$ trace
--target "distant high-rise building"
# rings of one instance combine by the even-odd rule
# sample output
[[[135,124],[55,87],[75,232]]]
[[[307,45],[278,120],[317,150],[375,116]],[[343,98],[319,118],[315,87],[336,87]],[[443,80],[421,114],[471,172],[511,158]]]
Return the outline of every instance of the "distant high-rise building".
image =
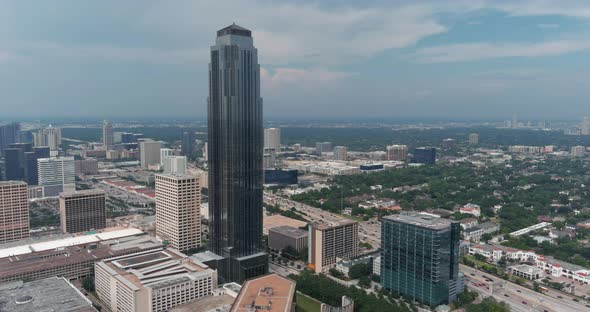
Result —
[[[571,149],[571,156],[577,158],[584,157],[586,152],[586,147],[584,146],[573,146]]]
[[[106,228],[106,199],[104,190],[95,189],[78,191],[59,194],[60,214],[60,218],[61,228],[63,233],[77,233]]]
[[[144,141],[140,143],[140,158],[141,168],[147,169],[151,166],[155,166],[160,164],[160,155],[161,143],[154,141]]]
[[[264,142],[262,112],[262,99],[260,95],[260,67],[258,63],[257,50],[254,46],[251,31],[234,24],[218,31],[215,45],[211,47],[211,61],[209,68],[208,129],[209,198],[210,238],[209,247],[212,252],[223,258],[217,267],[222,280],[241,283],[247,279],[264,274],[268,271],[268,259],[262,236],[263,198],[263,152]]]
[[[264,149],[263,162],[263,167],[266,168],[274,168],[276,165],[276,150],[273,148],[266,148]]]
[[[62,140],[61,128],[57,128],[50,125],[46,128],[42,129],[35,133],[33,133],[33,142],[35,147],[47,146],[53,151],[58,150]]]
[[[516,113],[513,113],[511,123],[511,127],[514,128],[518,128],[518,121]]]
[[[333,148],[333,147],[331,142],[316,142],[316,153],[320,155],[323,153],[325,153],[332,152]]]
[[[183,251],[190,250],[201,246],[200,198],[199,178],[191,175],[163,174],[156,174],[155,179],[156,203],[156,236],[169,244],[173,248]]]
[[[414,154],[412,160],[413,163],[432,164],[436,163],[436,150],[435,148],[427,147],[421,147],[414,150]]]
[[[33,147],[32,152],[25,152],[25,168],[24,177],[26,182],[30,185],[38,185],[38,159],[45,158],[50,158],[50,147]]]
[[[187,159],[191,159],[194,157],[195,147],[195,132],[191,130],[190,130],[182,132],[182,136],[181,151],[182,155],[187,157]]]
[[[23,171],[20,165],[21,161],[21,150],[17,148],[4,148],[4,180],[23,180]]]
[[[56,196],[60,193],[75,190],[75,161],[73,157],[59,157],[55,158],[44,158],[38,159],[38,177],[40,186],[44,186],[46,196]]]
[[[163,166],[164,164],[164,158],[166,157],[173,156],[175,155],[175,151],[173,149],[165,148],[161,148],[160,151],[160,165]]]
[[[122,138],[123,132],[113,132],[113,142],[114,144],[118,144],[122,143]]]
[[[402,214],[383,217],[381,221],[381,283],[385,289],[396,292],[404,296],[431,306],[452,303],[463,290],[463,279],[459,272],[459,263],[460,223],[441,218],[415,213]]]
[[[3,153],[5,148],[8,148],[9,143],[10,144],[19,142],[20,123],[12,123],[0,125],[0,155],[4,155]]]
[[[335,146],[333,150],[333,154],[334,160],[343,161],[349,160],[348,159],[348,148],[343,146]]]
[[[280,152],[281,142],[281,132],[280,128],[266,128],[268,129],[264,129],[264,147],[265,149],[270,148],[274,149],[276,152]]]
[[[387,159],[387,160],[394,161],[406,161],[408,157],[408,147],[405,145],[391,145],[386,147]]]
[[[581,135],[590,135],[590,117],[583,117],[583,119],[580,125],[580,131]]]
[[[163,159],[163,167],[164,173],[179,174],[185,174],[187,170],[187,157],[185,156],[165,156]]]
[[[477,133],[470,133],[468,139],[468,143],[471,145],[475,145],[479,144],[479,134]]]
[[[27,183],[20,181],[7,181],[5,182],[0,182],[0,243],[4,243],[21,239],[29,238],[30,234],[29,233],[29,204]]]
[[[107,150],[111,149],[114,144],[114,142],[113,127],[111,122],[107,120],[105,120],[103,124],[103,142],[104,146]]]
[[[302,148],[301,144],[297,143],[293,145],[293,149],[295,152],[299,152],[303,149]]]
[[[75,171],[76,175],[90,175],[97,174],[98,172],[98,161],[95,159],[85,159],[81,160],[76,160],[75,165]]]
[[[358,223],[350,220],[343,220],[339,222],[328,224],[311,224],[309,227],[310,242],[308,255],[309,259],[309,265],[317,274],[326,271],[332,265],[336,263],[336,258],[340,258],[351,259],[357,257],[359,252],[358,247],[359,242],[358,235]]]

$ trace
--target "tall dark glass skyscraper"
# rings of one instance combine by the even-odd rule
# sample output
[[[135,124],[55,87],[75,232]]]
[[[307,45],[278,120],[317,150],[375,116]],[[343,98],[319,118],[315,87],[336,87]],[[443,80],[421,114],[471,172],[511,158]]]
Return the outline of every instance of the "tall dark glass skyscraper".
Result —
[[[459,258],[460,224],[449,220],[416,213],[398,214],[382,218],[381,259],[381,282],[384,288],[431,306],[453,302],[464,289],[463,275],[459,273]]]
[[[257,50],[254,46],[251,31],[234,24],[217,31],[216,45],[211,47],[211,59],[209,75],[208,122],[208,142],[210,233],[209,250],[223,258],[217,265],[220,279],[227,282],[232,281],[240,283],[249,278],[264,274],[268,271],[268,260],[262,238],[263,198],[263,138],[262,99],[260,95],[260,67],[258,63]]]

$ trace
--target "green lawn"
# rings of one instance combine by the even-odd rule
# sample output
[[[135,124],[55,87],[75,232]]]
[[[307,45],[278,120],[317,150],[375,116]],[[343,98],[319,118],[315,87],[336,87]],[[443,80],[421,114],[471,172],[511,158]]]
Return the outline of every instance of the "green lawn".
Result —
[[[321,307],[319,302],[305,295],[298,292],[297,292],[296,296],[297,308],[297,312],[320,312]]]

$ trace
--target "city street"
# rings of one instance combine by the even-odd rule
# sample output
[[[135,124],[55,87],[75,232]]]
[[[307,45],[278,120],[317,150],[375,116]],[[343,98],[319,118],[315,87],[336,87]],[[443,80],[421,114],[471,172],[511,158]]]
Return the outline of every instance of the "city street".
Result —
[[[471,290],[476,291],[483,297],[492,296],[497,300],[507,302],[513,311],[585,311],[589,309],[584,303],[573,301],[573,297],[560,294],[562,298],[553,297],[554,293],[550,292],[549,295],[540,293],[507,281],[498,278],[489,274],[460,264],[460,270],[465,273],[465,284]],[[492,280],[493,282],[486,281],[486,277]]]

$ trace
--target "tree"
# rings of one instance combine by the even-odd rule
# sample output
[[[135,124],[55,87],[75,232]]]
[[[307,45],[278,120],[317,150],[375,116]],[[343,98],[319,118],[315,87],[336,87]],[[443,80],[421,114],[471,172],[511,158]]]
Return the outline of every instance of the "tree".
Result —
[[[368,277],[371,272],[371,267],[367,264],[362,263],[360,264],[356,264],[351,267],[348,274],[351,279],[358,279],[364,277]]]
[[[369,276],[362,276],[359,280],[359,285],[364,288],[366,288],[370,287],[371,283],[371,280],[367,277]]]
[[[540,286],[538,282],[534,281],[536,282],[533,282],[533,290],[537,292],[541,292]]]
[[[487,261],[487,258],[484,256],[480,254],[475,254],[474,257],[476,260],[483,261],[483,262]]]
[[[95,289],[95,285],[94,278],[88,276],[84,278],[82,284],[83,288],[89,292],[93,292]]]
[[[331,275],[336,278],[338,278],[340,279],[344,277],[344,274],[336,269],[334,268],[330,268],[329,271],[330,275]]]
[[[465,311],[470,312],[511,312],[510,307],[507,303],[503,302],[498,302],[492,297],[484,298],[480,304],[470,304],[465,307]]]
[[[376,274],[372,274],[371,277],[371,279],[373,282],[380,283],[380,276]]]
[[[493,237],[490,233],[486,233],[482,235],[481,240],[482,240],[487,244]]]

